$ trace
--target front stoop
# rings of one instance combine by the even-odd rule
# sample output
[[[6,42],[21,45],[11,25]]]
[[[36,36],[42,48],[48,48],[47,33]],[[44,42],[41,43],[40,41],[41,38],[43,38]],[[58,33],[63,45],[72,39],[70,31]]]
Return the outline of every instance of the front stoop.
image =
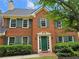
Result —
[[[58,58],[55,53],[51,52],[42,52],[38,54],[41,56],[51,56],[55,59],[59,59]]]

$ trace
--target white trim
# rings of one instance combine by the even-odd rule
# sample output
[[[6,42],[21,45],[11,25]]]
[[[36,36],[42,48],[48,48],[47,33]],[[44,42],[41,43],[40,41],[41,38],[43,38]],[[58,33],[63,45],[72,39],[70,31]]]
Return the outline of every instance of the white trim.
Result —
[[[0,32],[0,36],[6,35],[5,34],[5,32],[1,33]]]
[[[60,36],[62,37],[62,41],[64,44],[65,41],[64,36]],[[75,37],[71,36],[72,38],[72,42],[74,42],[74,38]],[[59,35],[57,38],[57,43],[59,40]],[[67,38],[68,41],[69,36],[66,36]]]
[[[37,14],[42,8],[46,9],[44,10],[48,12],[50,11],[46,8],[48,7],[41,7],[39,8],[34,12],[31,14]]]
[[[7,44],[10,45],[10,37],[8,37],[8,41]],[[16,37],[12,36],[10,36],[15,38],[14,40],[14,44],[15,44],[16,38]]]
[[[42,29],[43,27],[46,28],[47,26],[47,20],[44,18],[40,18],[40,26]],[[42,21],[45,21],[45,26],[42,26],[42,22],[41,24]]]
[[[49,38],[49,47],[48,51],[52,52],[52,48],[51,39],[51,33],[45,32],[46,33],[41,32],[36,34],[39,36],[37,36],[38,48],[38,53],[42,52],[42,51],[39,47],[39,43],[40,45],[39,40],[41,40],[41,38],[39,37],[44,36],[48,36]]]
[[[73,36],[72,35],[72,40],[74,43],[74,39],[75,40]]]
[[[29,44],[29,36],[23,36],[22,39],[22,45],[23,43],[23,38],[26,37],[27,37],[27,42],[25,43]]]
[[[22,28],[29,28],[30,24],[29,26],[29,19],[23,19],[22,22]],[[27,20],[27,27],[23,27],[24,21],[25,20]]]
[[[9,28],[16,28],[16,26],[15,27],[11,27],[11,21],[16,19],[11,19],[10,17]],[[16,21],[16,25],[17,25],[17,19]]]

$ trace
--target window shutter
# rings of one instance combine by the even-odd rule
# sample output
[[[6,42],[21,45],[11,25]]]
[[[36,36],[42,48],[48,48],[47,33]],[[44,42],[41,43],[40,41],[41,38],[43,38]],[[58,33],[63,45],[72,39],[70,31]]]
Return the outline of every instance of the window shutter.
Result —
[[[15,40],[15,44],[21,44],[22,40],[21,41],[21,37],[17,36]]]
[[[49,20],[45,20],[47,21],[47,27],[49,27]]]
[[[33,37],[29,36],[29,44],[32,44],[32,38]]]
[[[8,37],[4,37],[4,45],[8,45]]]
[[[32,19],[29,19],[29,26],[31,29],[32,25]]]
[[[38,20],[38,25],[39,29],[41,27],[41,23],[39,18]]]
[[[7,23],[7,24],[5,25],[8,29],[10,25],[10,18],[8,18]]]
[[[17,19],[17,27],[22,27],[22,19]]]
[[[57,27],[57,21],[54,21],[55,27],[56,29]]]

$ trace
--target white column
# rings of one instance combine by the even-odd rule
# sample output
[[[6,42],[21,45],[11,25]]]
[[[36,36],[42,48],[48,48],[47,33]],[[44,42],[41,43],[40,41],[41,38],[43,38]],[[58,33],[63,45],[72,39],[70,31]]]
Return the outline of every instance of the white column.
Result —
[[[39,45],[40,43],[39,42],[40,38],[39,40],[39,34],[37,37],[38,46],[37,44],[38,48],[38,53],[40,53]]]
[[[51,40],[51,36],[49,34],[49,51],[53,52],[52,51],[52,47]]]

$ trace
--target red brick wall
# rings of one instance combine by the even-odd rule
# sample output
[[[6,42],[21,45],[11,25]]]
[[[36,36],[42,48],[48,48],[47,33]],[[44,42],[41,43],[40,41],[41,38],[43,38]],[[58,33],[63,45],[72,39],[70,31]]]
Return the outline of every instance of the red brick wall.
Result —
[[[3,45],[3,39],[4,38],[0,37],[0,45]]]
[[[39,45],[35,42],[37,42],[37,33],[42,32],[47,32],[51,33],[52,37],[52,45],[54,45],[56,41],[54,40],[55,38],[55,33],[54,24],[52,20],[49,21],[50,23],[48,28],[39,28],[38,25],[38,21],[40,17],[44,17],[44,16],[46,12],[47,11],[42,10],[41,11],[37,13],[35,18],[33,20],[33,36],[32,34],[33,38],[32,42],[33,40],[32,46],[33,44],[33,51],[37,51],[37,47],[39,47],[36,45]]]
[[[55,30],[54,23],[53,19],[49,21],[50,23],[48,28],[39,28],[38,25],[38,21],[40,17],[44,17],[45,13],[48,13],[43,9],[40,11],[39,11],[33,19],[33,21],[32,28],[28,29],[18,28],[8,28],[8,24],[7,26],[8,22],[7,24],[7,19],[4,19],[4,23],[5,21],[4,26],[7,27],[6,37],[7,36],[25,36],[30,35],[28,36],[32,35],[32,43],[33,51],[37,52],[37,46],[38,48],[37,44],[38,46],[37,39],[37,33],[42,32],[47,32],[51,33],[52,38],[51,36],[52,40],[52,46],[54,47],[56,43],[56,37],[60,34],[71,35],[76,37],[74,38],[78,38],[78,36],[76,32],[65,32],[64,30],[60,30],[56,29]],[[1,44],[0,42],[1,45],[3,43],[3,39],[1,37],[0,39]]]
[[[60,34],[70,35],[76,37],[74,38],[78,39],[78,36],[76,32],[66,32],[63,30],[59,30],[54,27],[54,23],[53,19],[49,21],[50,23],[48,28],[39,28],[38,25],[38,21],[40,17],[44,17],[44,16],[46,12],[43,8],[41,11],[37,13],[35,18],[33,20],[33,33],[32,37],[33,35],[32,43],[33,47],[33,51],[35,51],[36,53],[38,45],[37,40],[37,33],[42,32],[47,32],[51,33],[52,38],[51,36],[52,40],[51,44],[52,42],[52,47],[54,47],[56,43],[56,37]]]
[[[6,36],[31,36],[32,34],[32,28],[9,28],[9,24],[8,21],[9,19],[8,18],[4,18],[4,25],[7,29],[6,34]]]
[[[6,33],[6,36],[31,36],[32,34],[32,29],[30,28],[31,29],[24,28],[26,29],[22,28],[9,28]]]

